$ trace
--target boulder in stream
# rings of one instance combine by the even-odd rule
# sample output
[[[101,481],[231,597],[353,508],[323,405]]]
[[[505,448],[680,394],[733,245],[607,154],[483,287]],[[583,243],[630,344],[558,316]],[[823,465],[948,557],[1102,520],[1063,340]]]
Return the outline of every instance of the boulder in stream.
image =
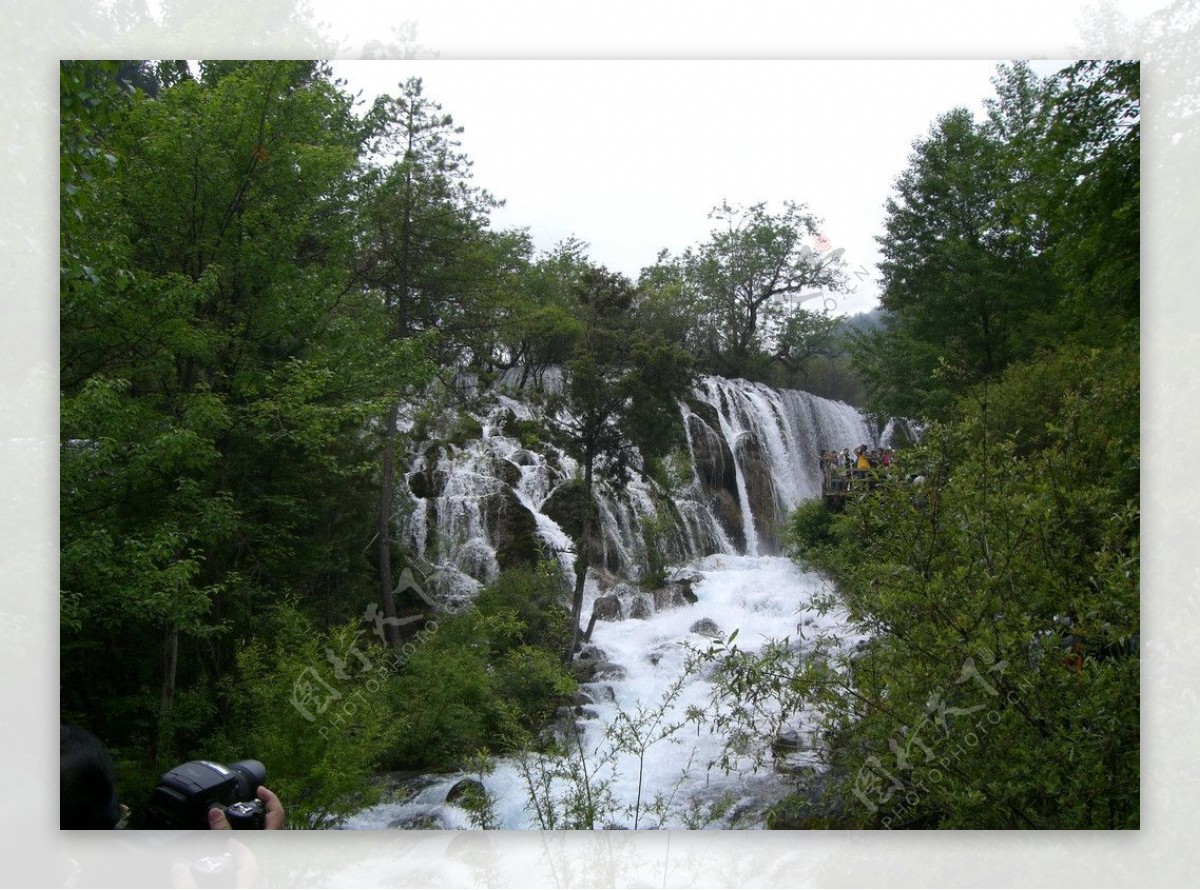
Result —
[[[453,785],[446,794],[446,803],[455,803],[465,798],[475,797],[479,800],[485,792],[484,786],[479,780],[469,777],[465,777]]]
[[[593,607],[593,614],[597,620],[610,621],[619,621],[623,617],[620,599],[616,595],[607,594],[596,598]]]

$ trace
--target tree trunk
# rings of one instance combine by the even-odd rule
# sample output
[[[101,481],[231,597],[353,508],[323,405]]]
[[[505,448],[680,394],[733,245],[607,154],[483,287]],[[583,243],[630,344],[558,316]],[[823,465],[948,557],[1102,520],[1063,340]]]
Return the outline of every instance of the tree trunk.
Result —
[[[385,645],[391,647],[398,645],[397,615],[393,589],[391,542],[391,528],[394,506],[396,431],[399,409],[398,404],[394,404],[389,410],[386,420],[382,458],[380,490],[377,521],[377,528],[380,606],[384,616]]]
[[[169,620],[164,627],[162,662],[163,668],[157,731],[155,735],[152,760],[157,769],[160,759],[169,747],[169,722],[175,695],[178,655],[178,626]]]
[[[592,532],[592,500],[594,456],[589,451],[584,458],[584,483],[582,496],[581,537],[575,562],[575,584],[573,593],[571,618],[572,636],[570,649],[566,656],[566,664],[571,662],[580,644],[581,632],[580,624],[585,583],[590,561],[590,539]]]

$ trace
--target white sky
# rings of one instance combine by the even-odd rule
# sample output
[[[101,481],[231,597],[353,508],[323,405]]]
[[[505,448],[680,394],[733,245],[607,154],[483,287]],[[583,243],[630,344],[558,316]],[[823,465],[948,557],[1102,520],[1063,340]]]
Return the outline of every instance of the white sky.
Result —
[[[723,200],[744,205],[765,201],[778,210],[787,199],[803,202],[824,222],[823,232],[835,248],[841,247],[857,291],[838,298],[837,313],[863,311],[875,304],[878,250],[874,237],[882,233],[885,199],[905,166],[914,139],[923,136],[938,115],[960,105],[980,113],[997,63],[989,61],[528,61],[439,60],[336,62],[333,70],[367,101],[382,92],[398,93],[398,85],[412,74],[423,77],[425,92],[463,127],[462,148],[474,162],[475,183],[508,203],[492,217],[497,228],[528,228],[542,250],[574,234],[590,245],[590,259],[635,278],[665,247],[676,253],[702,240],[713,227],[706,214]]]

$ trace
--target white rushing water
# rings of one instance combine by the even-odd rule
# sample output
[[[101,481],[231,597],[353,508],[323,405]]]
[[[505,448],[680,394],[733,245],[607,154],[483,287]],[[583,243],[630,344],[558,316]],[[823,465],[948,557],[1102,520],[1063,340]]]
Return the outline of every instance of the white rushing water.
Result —
[[[689,708],[708,709],[714,688],[704,671],[685,674],[688,646],[706,650],[713,638],[691,629],[703,619],[713,622],[725,638],[737,630],[737,645],[752,650],[767,639],[835,636],[852,645],[839,614],[821,614],[812,608],[811,598],[825,588],[822,579],[782,557],[755,557],[725,554],[709,556],[694,566],[703,576],[695,585],[696,604],[658,611],[647,618],[598,623],[592,641],[624,675],[602,678],[583,686],[593,699],[578,722],[581,746],[596,788],[605,788],[613,797],[600,826],[677,828],[694,827],[700,814],[727,795],[731,806],[708,827],[760,827],[764,808],[788,791],[788,779],[767,765],[753,773],[750,752],[737,763],[744,769],[727,774],[716,765],[721,759],[723,738],[685,719]],[[440,778],[403,803],[386,803],[362,812],[345,824],[348,829],[408,826],[471,828],[468,812],[444,800],[462,774]],[[498,828],[520,829],[541,828],[536,808],[530,804],[529,785],[517,758],[505,758],[482,781],[494,800]],[[655,714],[665,701],[660,725],[683,724],[675,733],[646,747],[644,759],[629,749],[612,754],[613,739],[607,728],[621,725],[621,715]],[[788,724],[804,738],[812,728],[803,713]],[[572,791],[569,781],[554,780],[550,793],[562,799]],[[654,795],[671,799],[655,813]],[[653,738],[648,721],[643,721],[646,737]],[[538,774],[537,762],[528,760],[531,769]],[[671,692],[683,678],[677,694]]]
[[[708,649],[716,634],[726,638],[736,630],[738,647],[752,650],[768,639],[834,637],[849,645],[840,615],[816,613],[811,603],[824,581],[777,554],[779,526],[803,500],[821,495],[820,451],[876,442],[863,416],[851,406],[796,391],[779,391],[748,381],[702,378],[689,403],[680,405],[692,477],[671,491],[669,512],[676,524],[667,555],[695,577],[695,603],[654,610],[651,596],[632,584],[640,577],[647,556],[643,522],[664,515],[664,492],[637,474],[623,487],[597,486],[605,570],[589,577],[583,614],[588,617],[598,596],[619,595],[624,620],[597,622],[589,655],[607,665],[597,681],[582,686],[589,699],[565,725],[594,785],[612,795],[595,827],[690,827],[700,812],[726,797],[729,805],[712,827],[760,824],[764,808],[787,791],[789,770],[774,770],[769,759],[752,774],[753,750],[733,759],[734,773],[718,768],[726,741],[702,721],[687,722],[688,715],[711,707],[714,687],[705,669],[684,675],[690,649]],[[442,445],[418,456],[408,475],[427,479],[421,496],[412,495],[400,524],[401,538],[420,556],[436,551],[442,598],[460,605],[497,576],[497,515],[507,510],[506,497],[530,513],[544,552],[557,558],[566,581],[572,578],[574,542],[547,513],[553,494],[577,475],[577,463],[555,446],[534,447],[504,431],[515,421],[536,420],[536,413],[521,399],[501,395],[481,422],[482,435],[460,445]],[[467,812],[445,799],[463,774],[423,778],[396,800],[360,813],[345,823],[348,828],[424,827],[471,828]],[[529,802],[529,780],[545,777],[554,766],[531,756],[501,760],[484,780],[499,828],[545,827],[547,815]],[[617,730],[632,723],[653,738],[652,728],[679,724],[677,731],[636,753],[615,742]],[[541,791],[562,801],[575,786],[559,775]],[[785,728],[803,739],[812,727],[802,713]],[[756,744],[768,748],[778,727],[771,726]]]

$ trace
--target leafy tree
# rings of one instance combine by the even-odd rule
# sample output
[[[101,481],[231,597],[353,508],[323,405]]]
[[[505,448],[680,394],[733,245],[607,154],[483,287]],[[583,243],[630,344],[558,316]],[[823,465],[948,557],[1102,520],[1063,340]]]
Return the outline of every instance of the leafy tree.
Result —
[[[574,311],[574,290],[588,268],[585,243],[572,238],[558,244],[550,251],[526,263],[515,280],[513,298],[495,314],[494,323],[500,334],[496,358],[498,366],[506,370],[521,368],[517,387],[524,388],[530,381],[540,384],[547,370],[569,360],[571,347],[580,330]]]
[[[428,335],[460,325],[467,296],[480,268],[474,261],[494,199],[470,184],[470,161],[460,151],[453,119],[424,94],[421,79],[412,78],[402,85],[399,96],[379,96],[370,114],[373,153],[393,161],[375,171],[365,205],[359,269],[363,284],[381,299],[387,323],[386,342],[398,345],[418,335]],[[376,529],[380,602],[387,618],[395,618],[392,528],[400,403],[406,388],[397,386],[383,420],[380,479]],[[396,645],[395,626],[388,625],[389,644]]]
[[[591,268],[582,276],[575,290],[578,330],[567,365],[563,392],[547,414],[565,437],[570,452],[581,462],[580,513],[581,532],[576,554],[571,618],[574,638],[566,656],[569,661],[578,641],[584,586],[590,563],[590,542],[594,529],[594,489],[597,470],[621,478],[636,454],[645,460],[667,452],[674,438],[671,426],[661,423],[664,412],[675,412],[675,400],[691,380],[690,361],[682,350],[666,341],[659,332],[639,326],[633,311],[636,291],[625,277],[602,268]]]
[[[1046,250],[1063,290],[1063,333],[1074,341],[1104,347],[1136,335],[1140,308],[1140,67],[1137,61],[1082,61],[1072,66],[1061,75],[1048,110],[1047,137],[1044,143],[1045,165],[1058,171],[1057,188],[1041,191],[1041,206],[1053,239]]]
[[[946,417],[954,397],[1012,364],[1065,340],[1108,347],[1136,331],[1138,300],[1138,92],[1136,63],[1082,63],[1043,81],[1021,63],[999,67],[984,121],[977,121],[963,108],[941,116],[926,137],[916,142],[907,168],[897,180],[882,237],[883,306],[893,314],[884,330],[857,337],[856,368],[875,388],[873,407],[883,413]]]
[[[1048,269],[1025,231],[1004,212],[1003,200],[1014,173],[1005,167],[1004,145],[963,108],[940,117],[927,138],[917,143],[908,168],[896,182],[897,195],[887,202],[886,234],[879,239],[884,254],[882,306],[896,314],[894,328],[902,338],[935,347],[922,361],[923,373],[905,379],[910,382],[925,380],[940,367],[952,392],[993,376],[1013,360],[1027,355],[1030,347],[1026,323],[1035,306],[1048,304]]]
[[[345,221],[362,136],[350,103],[315,63],[244,63],[231,67],[213,82],[179,76],[151,95],[99,92],[98,106],[71,100],[71,68],[64,69],[65,157],[99,160],[78,175],[104,176],[103,186],[73,191],[74,172],[63,181],[66,214],[82,224],[64,226],[61,310],[63,683],[65,712],[86,714],[104,737],[149,739],[158,757],[196,741],[205,721],[178,728],[173,714],[178,698],[235,669],[228,631],[251,624],[257,607],[286,590],[313,597],[358,599],[359,554],[370,533],[359,504],[369,483],[360,428],[375,411],[375,376],[400,372],[412,353],[387,360],[368,352],[374,321],[348,287],[353,232]]]
[[[839,250],[823,257],[803,241],[818,234],[817,219],[800,204],[788,201],[781,213],[771,214],[764,203],[738,209],[724,202],[709,215],[723,225],[711,233],[709,240],[683,253],[679,260],[682,281],[700,314],[700,341],[704,358],[717,373],[741,377],[769,361],[781,362],[794,369],[827,342],[833,324],[821,315],[801,308],[800,302],[821,288],[835,290],[845,286]]]
[[[103,264],[120,262],[120,256],[109,243],[94,237],[105,208],[105,192],[116,171],[117,159],[107,144],[133,97],[118,80],[119,62],[65,61],[60,66],[60,274],[64,288],[83,278],[94,284],[102,274],[111,271]]]

